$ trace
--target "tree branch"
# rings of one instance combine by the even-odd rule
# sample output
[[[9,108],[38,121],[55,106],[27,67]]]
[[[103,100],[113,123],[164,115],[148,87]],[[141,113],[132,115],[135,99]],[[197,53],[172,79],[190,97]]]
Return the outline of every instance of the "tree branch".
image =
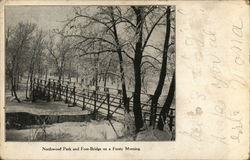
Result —
[[[160,65],[161,63],[159,60],[152,56],[148,55],[143,55],[142,59],[143,58],[151,58],[158,62]]]
[[[165,14],[162,14],[159,18],[154,24],[148,34],[144,42],[142,49],[142,52],[144,50],[151,35],[154,29],[162,18],[166,15],[166,12],[163,13]]]
[[[157,67],[149,61],[144,61],[143,63],[142,61],[141,68],[144,64],[148,64],[147,63],[153,67],[154,68],[158,70],[160,69]]]

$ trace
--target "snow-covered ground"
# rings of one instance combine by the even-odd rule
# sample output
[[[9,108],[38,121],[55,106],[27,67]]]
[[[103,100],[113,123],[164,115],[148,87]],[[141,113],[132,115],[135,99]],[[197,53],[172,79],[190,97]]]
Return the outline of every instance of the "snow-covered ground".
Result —
[[[68,107],[68,104],[64,104],[64,103],[60,101],[54,102],[50,102],[38,101],[35,103],[34,103],[27,101],[23,101],[22,103],[12,102],[7,102],[6,105],[5,109],[6,113],[15,112],[25,112],[34,114],[39,115],[79,115],[88,114],[91,112],[87,110],[83,110],[79,107]]]
[[[122,137],[123,124],[118,122],[113,121],[111,122],[113,126],[113,127],[111,125],[109,121],[93,121],[89,122],[73,122],[55,123],[51,125],[41,126],[31,126],[31,128],[27,129],[15,130],[17,129],[10,129],[6,131],[6,140],[13,141],[112,141],[116,140],[120,137]],[[115,130],[113,129],[114,126]]]
[[[50,125],[46,124],[27,126],[26,128],[18,129],[6,129],[6,140],[9,141],[75,141],[80,141],[78,142],[87,141],[132,141],[136,140],[141,141],[167,141],[171,140],[173,136],[169,129],[165,129],[164,131],[160,131],[156,129],[147,128],[147,129],[135,135],[133,131],[134,129],[134,124],[133,119],[130,115],[124,117],[124,121],[117,122],[113,120],[109,121],[104,119],[98,120],[92,120],[84,122],[72,122],[54,123]],[[6,96],[5,107],[6,113],[11,113],[24,112],[33,114],[38,115],[88,115],[91,111],[83,110],[79,107],[68,107],[68,105],[63,102],[55,102],[37,101],[36,103],[32,103],[28,101],[24,101],[25,97],[24,91],[19,91],[18,93],[19,97],[22,101],[22,103],[18,103],[10,94],[9,92],[6,92]]]
[[[67,142],[98,141],[135,141],[133,140],[140,141],[167,141],[171,140],[172,136],[173,136],[171,132],[167,131],[160,131],[156,129],[148,129],[144,131],[140,132],[136,135],[128,134],[124,134],[127,133],[124,126],[121,122],[103,120],[103,121],[79,122],[72,122],[56,123],[51,125],[43,126],[31,126],[31,128],[18,130],[14,129],[10,129],[6,130],[6,140],[9,141],[58,141],[62,142],[69,141]]]

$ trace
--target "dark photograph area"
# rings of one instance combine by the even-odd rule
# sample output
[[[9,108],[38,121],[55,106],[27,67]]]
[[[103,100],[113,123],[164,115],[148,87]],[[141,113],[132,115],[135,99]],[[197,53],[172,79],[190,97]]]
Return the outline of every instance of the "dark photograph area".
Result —
[[[176,106],[175,87],[176,75],[175,71],[176,65],[175,16],[175,6],[5,6],[5,133],[5,141],[35,141],[76,142],[93,141],[175,141],[176,121]]]

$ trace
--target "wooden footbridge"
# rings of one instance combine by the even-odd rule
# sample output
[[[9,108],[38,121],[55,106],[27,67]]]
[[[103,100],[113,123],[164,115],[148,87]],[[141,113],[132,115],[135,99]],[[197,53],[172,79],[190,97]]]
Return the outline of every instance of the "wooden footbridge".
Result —
[[[107,117],[107,119],[111,119],[122,120],[124,115],[124,108],[122,98],[122,90],[113,88],[106,88],[98,86],[83,86],[82,84],[66,81],[60,81],[53,79],[44,80],[42,79],[33,79],[30,83],[30,88],[33,102],[37,99],[43,99],[48,101],[55,100],[63,101],[68,104],[69,107],[80,107],[84,110],[90,110],[95,116],[97,113],[103,115]],[[148,124],[151,113],[150,110],[151,99],[152,95],[148,94],[141,94],[141,104],[144,121],[144,123]],[[175,119],[174,121],[175,113],[175,108],[171,108],[167,116],[167,122],[171,131],[175,126]],[[131,109],[133,102],[133,92],[128,91],[129,101],[129,105]],[[155,121],[158,122],[159,116],[161,109],[160,104],[157,107],[157,115]]]

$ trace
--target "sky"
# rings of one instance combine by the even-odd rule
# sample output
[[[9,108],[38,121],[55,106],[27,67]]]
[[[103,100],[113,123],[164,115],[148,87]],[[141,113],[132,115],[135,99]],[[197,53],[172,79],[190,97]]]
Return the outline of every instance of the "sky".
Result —
[[[62,21],[64,21],[73,16],[74,16],[74,13],[73,8],[77,6],[31,6],[25,5],[27,6],[22,6],[18,5],[20,6],[5,6],[5,19],[6,29],[8,25],[9,26],[14,26],[18,24],[20,22],[30,22],[35,23],[38,27],[38,28],[43,30],[46,31],[56,29],[61,29],[61,27],[66,23]],[[165,29],[162,30],[154,31],[150,39],[152,44],[158,44],[159,42],[163,43],[165,35]],[[146,51],[151,52],[152,52],[149,47]],[[120,34],[124,34],[123,30]],[[91,12],[91,9],[90,11],[87,12]]]
[[[61,21],[65,20],[72,15],[73,15],[73,11],[72,6],[6,6],[5,9],[5,18],[6,26],[10,26],[18,24],[18,22],[22,21],[23,22],[32,22],[38,25],[39,28],[45,30],[60,28],[61,27],[63,23]]]

